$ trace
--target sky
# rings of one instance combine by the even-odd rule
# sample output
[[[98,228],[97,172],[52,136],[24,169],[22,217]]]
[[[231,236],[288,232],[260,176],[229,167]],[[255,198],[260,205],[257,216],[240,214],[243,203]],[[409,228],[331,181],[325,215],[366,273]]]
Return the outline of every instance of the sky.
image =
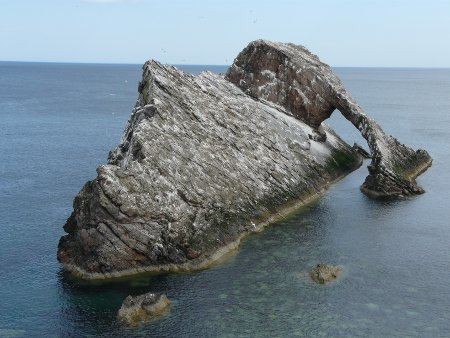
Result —
[[[251,40],[264,39],[302,44],[331,66],[380,67],[450,67],[450,0],[276,0],[272,1],[256,0],[38,0],[0,0],[0,61],[84,62],[107,63],[142,63],[150,59],[172,64],[231,64],[234,58]]]

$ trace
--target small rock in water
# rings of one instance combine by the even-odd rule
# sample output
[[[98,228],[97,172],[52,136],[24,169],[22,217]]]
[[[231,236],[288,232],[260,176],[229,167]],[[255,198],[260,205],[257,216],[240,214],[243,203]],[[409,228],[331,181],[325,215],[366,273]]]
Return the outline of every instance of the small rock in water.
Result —
[[[125,323],[130,326],[138,326],[141,322],[149,320],[164,313],[170,307],[170,300],[163,294],[149,292],[144,294],[133,297],[134,296],[127,296],[118,312],[117,319]]]
[[[309,274],[313,281],[314,281],[319,284],[324,284],[336,279],[342,270],[340,267],[336,266],[329,265],[322,263],[320,263],[314,268],[309,272]]]

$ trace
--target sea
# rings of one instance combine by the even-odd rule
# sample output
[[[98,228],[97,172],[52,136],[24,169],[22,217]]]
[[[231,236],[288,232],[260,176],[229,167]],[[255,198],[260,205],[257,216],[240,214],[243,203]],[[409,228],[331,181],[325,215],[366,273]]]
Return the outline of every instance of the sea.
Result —
[[[386,131],[411,147],[426,149],[434,159],[433,165],[417,181],[427,191],[423,195],[391,201],[375,201],[362,194],[359,188],[367,174],[367,161],[357,170],[333,185],[321,197],[295,214],[244,240],[239,250],[217,266],[199,272],[146,275],[110,281],[92,282],[76,280],[62,270],[56,258],[58,239],[65,234],[62,227],[72,210],[73,199],[85,182],[96,177],[95,167],[106,163],[108,152],[117,145],[136,99],[141,65],[79,64],[0,62],[0,337],[434,337],[450,337],[450,69],[364,68],[334,68],[351,95]],[[164,292],[172,302],[170,313],[138,327],[128,329],[115,319],[124,297],[149,292]],[[339,279],[327,285],[316,285],[309,279],[307,272],[320,262],[342,266],[343,272]],[[337,110],[327,122],[349,143],[366,144],[355,129]],[[182,70],[195,74],[206,69],[217,73],[226,72],[227,66],[177,66]]]

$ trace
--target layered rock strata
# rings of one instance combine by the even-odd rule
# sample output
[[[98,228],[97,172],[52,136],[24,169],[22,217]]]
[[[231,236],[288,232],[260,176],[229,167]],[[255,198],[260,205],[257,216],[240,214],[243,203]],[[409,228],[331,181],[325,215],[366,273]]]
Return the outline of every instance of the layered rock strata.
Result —
[[[61,238],[58,249],[58,259],[66,269],[84,278],[107,278],[149,271],[176,271],[203,268],[237,245],[245,234],[260,230],[264,225],[314,197],[333,182],[361,165],[361,157],[329,128],[320,127],[325,140],[320,142],[315,136],[314,128],[290,115],[290,111],[274,103],[254,99],[221,76],[206,72],[196,77],[155,61],[148,61],[143,68],[143,77],[139,87],[139,97],[118,147],[109,154],[108,164],[98,167],[96,179],[86,183],[74,200],[74,210],[64,227],[67,234]]]
[[[393,137],[384,133],[379,125],[365,114],[362,108],[351,98],[329,66],[321,62],[318,57],[302,46],[286,43],[276,43],[262,40],[258,40],[251,43],[240,53],[226,74],[226,78],[241,88],[245,93],[259,100],[272,102],[283,106],[292,116],[305,122],[316,130],[315,137],[319,140],[324,139],[324,135],[321,130],[323,121],[330,117],[335,108],[360,131],[362,136],[366,139],[372,156],[372,163],[368,166],[369,174],[361,187],[362,192],[372,197],[378,198],[404,196],[424,193],[423,189],[418,187],[414,179],[418,175],[431,165],[432,159],[425,150],[414,150],[406,146]]]

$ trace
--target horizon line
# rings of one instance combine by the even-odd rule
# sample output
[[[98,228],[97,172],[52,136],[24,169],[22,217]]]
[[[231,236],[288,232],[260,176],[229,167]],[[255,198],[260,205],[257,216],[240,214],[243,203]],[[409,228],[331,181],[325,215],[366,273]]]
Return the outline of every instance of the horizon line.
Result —
[[[143,66],[147,60],[142,63],[111,62],[94,62],[72,61],[34,61],[12,60],[0,60],[0,63],[26,63],[49,64],[53,64],[94,65],[128,65]],[[376,66],[372,65],[366,66],[330,65],[330,67],[335,68],[387,68],[420,69],[450,69],[450,66]],[[160,62],[164,64],[176,66],[203,66],[224,67],[228,67],[232,64],[215,64],[175,63],[166,63]]]

